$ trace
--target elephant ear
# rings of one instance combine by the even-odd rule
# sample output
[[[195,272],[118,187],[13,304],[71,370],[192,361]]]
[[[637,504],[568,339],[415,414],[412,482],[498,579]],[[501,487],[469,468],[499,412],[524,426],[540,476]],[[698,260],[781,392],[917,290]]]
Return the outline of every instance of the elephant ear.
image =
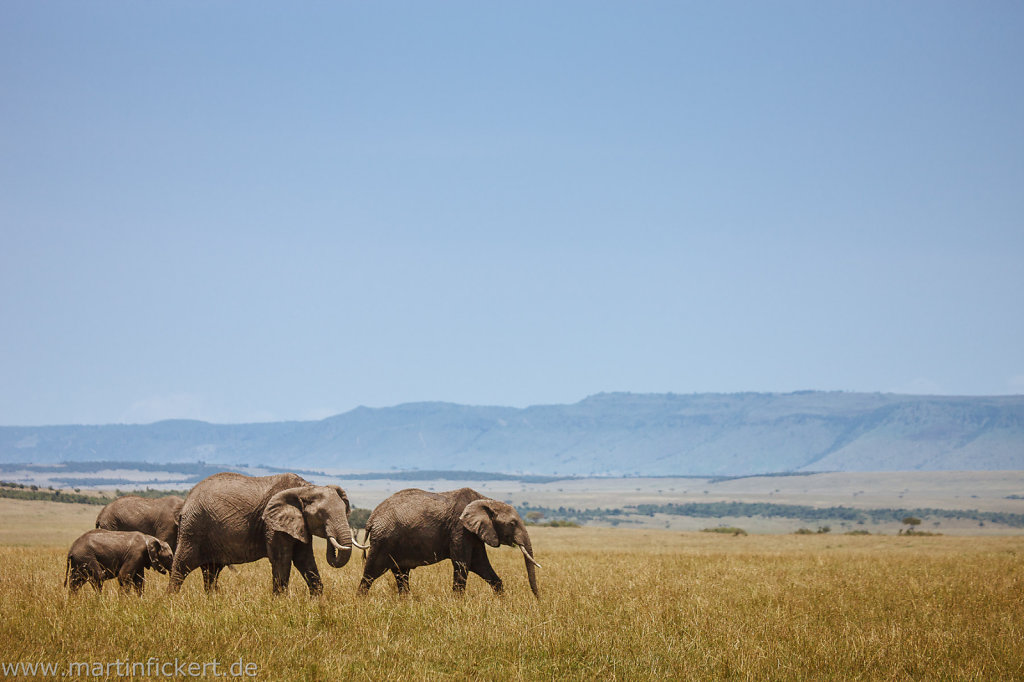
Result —
[[[351,512],[351,506],[346,494],[344,490],[340,486],[334,485],[328,485],[327,487],[335,490],[342,500],[344,501],[346,509],[346,515],[349,515]]]
[[[263,513],[263,519],[268,529],[286,533],[297,540],[308,544],[311,539],[302,512],[302,502],[297,492],[299,488],[291,488],[280,492],[271,497]]]
[[[150,565],[154,567],[159,566],[159,554],[162,542],[155,537],[146,535],[146,549]]]
[[[487,544],[493,547],[498,547],[500,543],[492,521],[493,511],[488,504],[488,500],[474,500],[466,506],[460,517],[460,521],[465,528],[476,535]]]

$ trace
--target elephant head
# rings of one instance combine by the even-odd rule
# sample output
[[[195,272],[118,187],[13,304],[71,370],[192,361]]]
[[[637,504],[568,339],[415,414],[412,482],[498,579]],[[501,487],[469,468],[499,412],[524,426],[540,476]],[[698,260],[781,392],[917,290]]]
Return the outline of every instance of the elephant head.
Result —
[[[173,561],[173,551],[168,543],[151,536],[146,536],[147,553],[151,567],[160,573],[169,573],[172,567]]]
[[[348,521],[351,509],[346,493],[337,485],[320,486],[310,485],[286,489],[272,496],[263,512],[263,519],[268,529],[283,532],[304,543],[310,543],[312,535],[328,539],[326,560],[332,567],[339,568],[345,565],[349,560],[354,539]]]
[[[535,569],[540,567],[533,556],[532,545],[524,523],[514,508],[506,503],[491,499],[481,499],[468,503],[460,517],[461,524],[488,545],[495,547],[502,545],[515,546],[522,551],[530,586],[535,596],[539,596]]]

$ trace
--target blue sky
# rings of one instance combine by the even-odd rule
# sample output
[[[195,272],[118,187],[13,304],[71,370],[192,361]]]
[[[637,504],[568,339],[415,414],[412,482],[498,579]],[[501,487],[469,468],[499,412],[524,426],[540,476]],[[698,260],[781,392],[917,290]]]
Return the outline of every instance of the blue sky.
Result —
[[[225,422],[320,418],[354,408],[426,400],[521,406],[573,402],[600,391],[663,392],[837,390],[981,395],[1024,393],[1024,60],[1024,5],[1014,2],[805,2],[233,3],[5,2],[0,12],[0,424],[137,423],[179,417]]]

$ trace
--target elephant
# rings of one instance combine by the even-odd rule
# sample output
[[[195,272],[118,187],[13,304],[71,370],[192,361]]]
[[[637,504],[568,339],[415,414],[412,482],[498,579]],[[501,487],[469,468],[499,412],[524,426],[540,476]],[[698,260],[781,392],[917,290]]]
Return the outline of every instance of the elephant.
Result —
[[[357,544],[348,523],[351,507],[345,491],[336,485],[315,486],[292,472],[261,477],[226,472],[212,475],[196,484],[185,499],[180,515],[178,540],[168,590],[172,593],[178,592],[185,577],[196,568],[202,569],[205,591],[216,591],[218,575],[224,566],[255,561],[265,557],[271,562],[273,594],[278,595],[287,592],[292,563],[298,569],[313,596],[321,595],[323,588],[310,541],[314,535],[328,539],[326,556],[328,564],[336,568],[344,566],[350,558],[353,543]]]
[[[178,517],[184,500],[177,496],[167,496],[159,498],[148,498],[132,495],[126,495],[118,498],[106,505],[97,516],[95,528],[101,529],[127,531],[138,531],[155,537],[169,544],[173,551],[177,547],[178,525]]]
[[[387,498],[374,509],[367,522],[365,542],[370,544],[358,593],[366,594],[375,580],[388,570],[393,572],[400,595],[410,590],[410,573],[413,568],[451,559],[453,566],[453,591],[458,594],[464,593],[468,571],[474,572],[486,581],[498,595],[503,591],[502,581],[490,565],[484,544],[496,547],[503,545],[516,546],[522,551],[530,587],[535,597],[539,597],[535,569],[540,567],[533,556],[532,544],[522,519],[511,505],[485,497],[469,487],[437,494],[417,489],[404,489]]]
[[[123,593],[128,593],[133,587],[137,594],[142,594],[144,589],[144,569],[151,568],[165,574],[171,570],[173,558],[171,547],[165,542],[153,536],[136,531],[117,531],[102,529],[93,529],[79,536],[68,551],[64,583],[74,593],[88,580],[98,592],[102,590],[102,581],[116,577]]]

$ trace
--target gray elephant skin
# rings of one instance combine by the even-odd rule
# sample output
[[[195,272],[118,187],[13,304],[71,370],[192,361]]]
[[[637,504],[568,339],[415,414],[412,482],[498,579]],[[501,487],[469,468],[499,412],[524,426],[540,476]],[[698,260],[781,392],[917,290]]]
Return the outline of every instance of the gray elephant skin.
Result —
[[[64,584],[75,592],[86,582],[90,582],[97,591],[102,591],[102,582],[112,578],[117,578],[122,592],[129,592],[133,587],[137,594],[143,594],[145,584],[144,571],[151,568],[165,574],[171,570],[173,555],[169,544],[155,537],[136,531],[116,531],[101,529],[95,529],[86,532],[74,542],[68,552]]]
[[[252,477],[236,473],[218,473],[198,482],[186,498],[180,514],[178,542],[169,584],[169,592],[177,592],[186,576],[198,567],[202,570],[206,592],[216,589],[219,572],[226,565],[252,562],[267,557],[271,564],[273,594],[281,594],[287,591],[292,564],[299,570],[313,596],[321,594],[323,588],[311,545],[312,535],[328,539],[326,559],[330,566],[340,568],[349,561],[354,540],[348,521],[351,508],[345,491],[336,485],[316,486],[292,473],[261,477]]]
[[[148,498],[132,495],[126,495],[118,498],[106,505],[97,516],[95,527],[99,529],[126,531],[138,531],[155,537],[169,544],[172,550],[176,549],[178,532],[178,517],[184,501],[181,497],[169,496],[158,498]]]
[[[376,579],[389,569],[394,575],[399,593],[408,593],[411,569],[450,559],[453,565],[453,590],[457,593],[464,592],[469,570],[486,581],[497,594],[502,592],[503,584],[488,560],[485,544],[495,548],[504,545],[516,546],[522,551],[530,587],[534,595],[539,597],[535,569],[540,567],[533,557],[533,548],[524,523],[515,509],[506,503],[488,498],[468,487],[452,491],[435,493],[417,489],[406,489],[393,494],[374,509],[366,525],[369,548],[358,592],[364,595]]]

